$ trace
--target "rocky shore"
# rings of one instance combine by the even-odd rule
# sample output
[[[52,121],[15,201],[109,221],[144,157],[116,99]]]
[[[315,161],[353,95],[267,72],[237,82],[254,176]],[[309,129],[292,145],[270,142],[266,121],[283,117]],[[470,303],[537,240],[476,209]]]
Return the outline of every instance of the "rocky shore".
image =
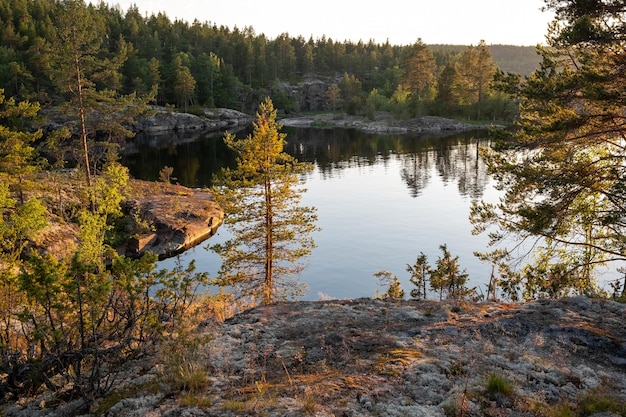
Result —
[[[162,107],[154,107],[154,114],[147,118],[138,120],[134,128],[135,132],[153,133],[163,133],[187,131],[223,131],[228,129],[235,130],[249,126],[253,122],[253,117],[241,112],[235,110],[222,108],[208,108],[204,109],[201,115],[197,115],[181,112],[175,112]]]
[[[341,113],[324,113],[312,115],[300,115],[283,117],[279,121],[282,125],[294,127],[345,128],[357,129],[368,133],[385,134],[438,134],[489,128],[503,126],[492,124],[474,124],[442,117],[430,116],[424,116],[407,119],[397,119],[392,114],[385,112],[378,112],[372,119],[360,116],[352,116]],[[252,116],[230,109],[204,109],[201,116],[185,113],[174,112],[158,107],[153,116],[143,120],[139,120],[134,129],[138,133],[142,133],[156,137],[175,134],[189,137],[196,133],[229,131],[233,132],[249,128],[254,120]]]
[[[176,255],[199,244],[212,236],[223,222],[224,214],[220,206],[214,201],[212,193],[206,189],[193,189],[174,184],[131,180],[129,185],[132,189],[131,195],[123,204],[123,209],[129,220],[129,228],[133,230],[131,238],[117,249],[119,253],[131,257],[136,257],[148,251],[162,259]],[[74,222],[58,221],[52,218],[48,225],[33,243],[35,248],[42,253],[48,253],[60,258],[70,257],[77,248],[79,231],[77,226]],[[138,226],[137,221],[143,224]]]
[[[254,308],[223,322],[204,320],[194,337],[176,348],[177,362],[168,353],[130,365],[119,388],[108,397],[93,403],[90,415],[103,415],[111,417],[166,416],[206,417],[213,416],[523,416],[626,416],[626,305],[610,301],[575,297],[558,300],[544,300],[515,304],[503,303],[459,304],[429,301],[388,301],[368,299],[283,303]],[[70,415],[77,403],[65,403],[52,408],[44,407],[50,397],[19,400],[2,410],[7,417]]]
[[[200,189],[192,189],[177,185],[161,183],[155,184],[137,181],[132,181],[136,192],[125,204],[127,210],[149,225],[151,229],[135,236],[123,247],[118,250],[127,256],[134,257],[150,251],[161,259],[176,255],[199,244],[214,235],[223,221],[224,213],[220,206],[214,201],[212,193],[208,190]]]
[[[428,116],[406,119],[397,119],[388,113],[380,112],[372,119],[362,117],[330,114],[320,114],[311,116],[287,117],[279,120],[284,126],[299,127],[351,128],[360,130],[367,133],[382,134],[443,134],[503,126],[492,124],[473,124],[443,117]]]

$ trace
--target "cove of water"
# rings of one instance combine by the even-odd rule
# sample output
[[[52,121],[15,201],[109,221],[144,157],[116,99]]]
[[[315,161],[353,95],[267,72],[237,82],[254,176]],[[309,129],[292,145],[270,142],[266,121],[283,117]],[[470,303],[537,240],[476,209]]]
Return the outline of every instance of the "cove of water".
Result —
[[[488,145],[487,132],[480,131],[444,136],[373,135],[345,129],[285,129],[288,143],[285,150],[300,160],[313,163],[314,170],[302,178],[307,191],[303,196],[302,205],[317,207],[319,231],[313,235],[317,246],[299,278],[308,284],[309,290],[303,299],[372,297],[376,291],[385,292],[373,274],[382,269],[387,270],[398,276],[408,296],[411,288],[405,265],[414,263],[421,251],[427,255],[429,264],[434,266],[441,253],[439,246],[445,244],[469,275],[468,286],[478,288],[480,293],[485,294],[491,268],[473,256],[473,251],[486,251],[488,239],[486,235],[473,236],[468,218],[471,201],[479,199],[496,201],[498,194],[478,153],[478,146]],[[123,162],[136,178],[154,180],[163,166],[174,167],[174,176],[183,185],[194,187],[209,185],[214,172],[233,163],[233,156],[225,147],[220,135],[200,137],[178,145],[158,146],[149,138],[138,139],[136,153],[125,156]],[[228,230],[223,226],[209,241],[182,254],[179,260],[184,264],[195,258],[197,270],[216,275],[221,259],[205,247],[228,238]],[[172,268],[178,259],[169,259],[160,263],[163,268]]]

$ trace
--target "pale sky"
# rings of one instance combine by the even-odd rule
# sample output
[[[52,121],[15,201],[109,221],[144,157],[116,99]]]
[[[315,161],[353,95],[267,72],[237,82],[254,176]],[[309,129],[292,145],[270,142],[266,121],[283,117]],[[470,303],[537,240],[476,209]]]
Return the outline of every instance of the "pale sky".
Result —
[[[307,41],[311,36],[316,40],[323,35],[336,41],[350,40],[367,42],[371,39],[378,43],[383,43],[388,39],[391,44],[402,45],[413,44],[419,37],[427,44],[453,44],[474,45],[483,40],[488,44],[506,44],[532,46],[545,42],[545,35],[553,14],[541,11],[544,0],[320,0],[302,2],[288,0],[114,0],[106,2],[112,6],[119,5],[125,12],[131,4],[136,4],[143,15],[164,12],[172,21],[176,18],[192,22],[196,19],[232,29],[252,26],[257,35],[262,33],[272,39],[284,32],[292,37],[303,36]]]

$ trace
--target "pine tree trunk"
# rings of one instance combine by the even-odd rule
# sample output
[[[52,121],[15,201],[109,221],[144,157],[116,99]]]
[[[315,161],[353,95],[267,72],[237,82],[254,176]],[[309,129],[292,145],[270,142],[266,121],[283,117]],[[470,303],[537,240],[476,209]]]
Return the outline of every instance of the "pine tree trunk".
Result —
[[[265,270],[264,293],[264,304],[270,304],[272,301],[272,291],[273,281],[272,283],[273,273],[273,212],[271,191],[271,180],[266,177],[265,182],[265,205],[266,203],[265,212],[265,239],[266,243],[265,248]]]
[[[85,110],[83,102],[82,85],[80,63],[77,54],[75,57],[75,63],[77,83],[77,91],[79,106],[79,113],[81,132],[81,137],[84,167],[88,188],[92,185],[88,150],[86,126],[85,114]]]

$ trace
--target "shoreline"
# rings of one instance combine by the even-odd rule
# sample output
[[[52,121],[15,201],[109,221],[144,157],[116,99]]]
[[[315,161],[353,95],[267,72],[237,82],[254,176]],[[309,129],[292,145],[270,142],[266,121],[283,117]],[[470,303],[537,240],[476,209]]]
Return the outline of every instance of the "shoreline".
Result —
[[[422,133],[439,134],[453,133],[465,131],[490,129],[491,128],[504,128],[505,126],[498,124],[474,124],[447,118],[435,116],[424,116],[408,119],[396,119],[388,113],[377,113],[373,120],[363,117],[329,113],[307,116],[286,117],[278,121],[284,126],[300,128],[336,128],[355,129],[374,134],[418,134]]]

